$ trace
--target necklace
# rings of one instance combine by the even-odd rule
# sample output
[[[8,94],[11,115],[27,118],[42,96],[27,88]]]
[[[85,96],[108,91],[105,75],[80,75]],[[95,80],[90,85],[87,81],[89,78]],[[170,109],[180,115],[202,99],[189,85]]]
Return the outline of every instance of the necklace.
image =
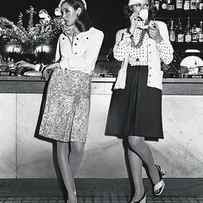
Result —
[[[80,33],[78,29],[74,26],[66,26],[64,25],[62,29],[64,35],[68,37],[71,43],[72,44],[74,37]]]
[[[145,34],[148,32],[148,29],[142,28],[143,27],[147,25],[148,25],[149,22],[147,20],[144,24],[143,22],[143,26],[142,24],[141,26],[142,22],[139,27],[136,28],[142,31],[140,32],[139,36],[139,39],[137,43],[135,43],[134,38],[134,36],[132,35],[130,36],[131,40],[131,46],[134,48],[140,48],[142,46]],[[129,28],[128,31],[129,33]]]

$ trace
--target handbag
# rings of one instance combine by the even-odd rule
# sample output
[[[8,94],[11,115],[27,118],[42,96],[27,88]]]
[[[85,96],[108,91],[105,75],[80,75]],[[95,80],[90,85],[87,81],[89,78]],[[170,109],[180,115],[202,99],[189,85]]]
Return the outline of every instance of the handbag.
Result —
[[[122,60],[120,71],[119,69],[118,74],[114,87],[114,89],[125,89],[126,82],[127,70],[129,57],[129,53],[127,52],[125,56],[123,62]]]

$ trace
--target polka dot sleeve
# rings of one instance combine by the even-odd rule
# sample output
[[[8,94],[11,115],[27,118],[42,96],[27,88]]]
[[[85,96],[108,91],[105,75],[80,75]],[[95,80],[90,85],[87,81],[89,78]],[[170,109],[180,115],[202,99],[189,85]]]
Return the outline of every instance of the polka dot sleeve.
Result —
[[[166,24],[164,23],[162,23],[162,27],[161,28],[163,29],[160,29],[160,33],[163,39],[160,43],[157,43],[157,48],[159,52],[160,56],[160,59],[166,64],[170,64],[173,59],[173,48],[169,40],[168,30]]]
[[[157,45],[159,52],[161,60],[166,64],[172,63],[171,62],[173,58],[173,49],[170,43],[168,43],[163,40],[159,43],[157,43]]]
[[[131,45],[131,43],[130,34],[128,33],[124,30],[121,30],[117,32],[116,36],[116,40],[113,50],[114,58],[120,61],[123,61],[127,53],[128,52],[129,52]]]

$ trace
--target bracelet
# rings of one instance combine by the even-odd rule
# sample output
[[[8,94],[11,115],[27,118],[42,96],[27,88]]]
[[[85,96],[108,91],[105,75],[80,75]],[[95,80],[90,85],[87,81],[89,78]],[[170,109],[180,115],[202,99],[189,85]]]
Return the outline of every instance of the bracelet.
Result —
[[[55,68],[57,68],[62,69],[59,62],[55,62]]]
[[[58,62],[56,63],[58,68],[61,69],[62,69],[60,63]]]

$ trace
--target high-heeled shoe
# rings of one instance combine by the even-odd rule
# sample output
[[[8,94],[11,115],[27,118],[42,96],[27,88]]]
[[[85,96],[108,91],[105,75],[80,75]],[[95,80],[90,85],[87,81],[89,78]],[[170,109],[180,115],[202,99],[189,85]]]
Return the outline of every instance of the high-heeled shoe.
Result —
[[[154,185],[153,190],[155,191],[153,191],[155,196],[160,196],[164,190],[165,188],[165,184],[163,180],[163,176],[165,175],[165,171],[164,173],[159,165],[155,165],[158,171],[159,177],[160,177],[160,181],[158,183]]]
[[[140,199],[141,200],[135,201],[132,200],[128,203],[142,203],[142,201],[146,199],[146,193],[144,191],[144,193]],[[145,200],[145,202],[146,202],[146,201]]]

